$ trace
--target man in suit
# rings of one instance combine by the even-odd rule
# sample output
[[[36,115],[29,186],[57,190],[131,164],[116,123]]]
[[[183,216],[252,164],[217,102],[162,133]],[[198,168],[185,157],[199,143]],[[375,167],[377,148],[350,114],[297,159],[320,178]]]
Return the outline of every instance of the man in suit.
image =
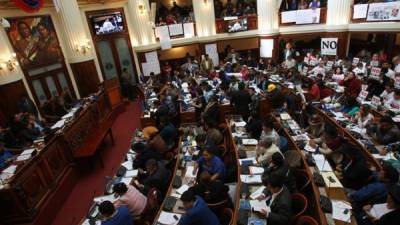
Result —
[[[146,171],[139,169],[139,172],[141,177],[140,182],[136,179],[135,182],[136,186],[141,190],[143,194],[147,195],[148,191],[152,188],[156,188],[162,192],[163,194],[166,190],[168,185],[167,185],[169,178],[171,174],[170,173],[164,166],[161,162],[158,162],[154,159],[149,159],[146,163]]]
[[[187,191],[182,194],[181,199],[183,203],[184,208],[186,209],[186,213],[182,216],[179,222],[179,225],[220,225],[219,221],[216,215],[209,209],[207,205],[201,197],[197,196],[191,191]]]
[[[291,195],[289,191],[283,184],[283,178],[278,174],[271,174],[271,176],[267,178],[264,182],[268,190],[271,194],[270,198],[266,200],[267,206],[267,210],[262,210],[261,214],[267,219],[267,225],[285,225],[289,223],[291,216],[291,207],[292,209]]]
[[[244,120],[247,121],[250,111],[249,107],[252,102],[251,96],[247,90],[245,90],[245,84],[242,82],[240,82],[238,86],[239,90],[232,93],[231,99],[231,103],[234,107],[236,112],[237,113],[242,115]]]

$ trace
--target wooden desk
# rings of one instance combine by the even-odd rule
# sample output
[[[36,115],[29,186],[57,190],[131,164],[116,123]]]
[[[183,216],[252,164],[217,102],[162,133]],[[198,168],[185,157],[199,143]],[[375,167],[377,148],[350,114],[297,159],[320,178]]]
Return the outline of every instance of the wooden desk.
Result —
[[[83,154],[87,156],[94,153],[97,146],[105,136],[101,132],[97,135],[92,135],[98,132],[97,131],[100,125],[104,130],[108,130],[113,123],[109,121],[110,117],[111,107],[104,92],[99,92],[97,100],[90,102],[73,121],[69,122],[63,129],[56,132],[38,152],[37,154],[23,164],[19,165],[15,174],[0,190],[0,221],[10,224],[33,221],[38,213],[50,199],[56,195],[56,191],[62,179],[74,162],[74,157]],[[84,146],[92,146],[89,152],[84,153]]]

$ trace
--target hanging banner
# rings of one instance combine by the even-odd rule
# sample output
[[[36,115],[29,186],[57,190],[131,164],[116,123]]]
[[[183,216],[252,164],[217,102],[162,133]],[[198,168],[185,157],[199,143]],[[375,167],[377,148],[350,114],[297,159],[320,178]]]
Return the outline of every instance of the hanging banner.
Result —
[[[26,12],[30,13],[37,12],[42,8],[43,8],[44,2],[44,0],[13,0],[14,4],[19,8]]]
[[[369,7],[367,17],[367,21],[389,21],[400,20],[400,2],[396,1],[398,2],[377,3],[375,3],[369,4]]]

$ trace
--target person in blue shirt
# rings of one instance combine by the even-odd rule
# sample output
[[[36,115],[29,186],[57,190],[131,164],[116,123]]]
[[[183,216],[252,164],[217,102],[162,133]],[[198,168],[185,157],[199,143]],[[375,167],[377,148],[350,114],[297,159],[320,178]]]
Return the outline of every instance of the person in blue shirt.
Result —
[[[378,174],[378,178],[376,182],[373,182],[350,194],[349,198],[352,204],[356,219],[361,222],[362,214],[362,207],[366,205],[371,205],[385,202],[387,197],[388,192],[387,187],[391,184],[396,184],[399,180],[399,174],[395,168],[386,162],[382,166],[382,170]]]
[[[209,208],[205,202],[201,197],[197,196],[191,191],[187,191],[182,194],[181,199],[186,212],[181,218],[178,225],[220,225],[219,221],[217,217]]]
[[[125,207],[120,207],[116,210],[112,202],[108,201],[103,201],[99,206],[99,211],[104,219],[101,223],[101,225],[133,225],[133,220],[130,213],[128,208],[124,206]]]
[[[4,147],[4,141],[2,140],[0,140],[0,171],[4,170],[9,164],[9,162],[13,159],[14,155],[9,150]]]
[[[223,162],[219,157],[215,156],[215,154],[213,148],[209,147],[203,151],[203,155],[197,160],[197,164],[195,164],[195,171],[198,169],[199,174],[203,172],[207,172],[212,176],[211,179],[213,181],[217,180],[221,180],[223,183],[225,176],[225,166]]]

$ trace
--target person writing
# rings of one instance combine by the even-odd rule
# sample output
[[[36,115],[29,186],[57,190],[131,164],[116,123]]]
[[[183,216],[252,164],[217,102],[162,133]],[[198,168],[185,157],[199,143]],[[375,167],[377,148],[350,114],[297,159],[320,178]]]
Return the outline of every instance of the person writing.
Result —
[[[114,194],[118,197],[114,204],[115,207],[118,208],[126,206],[129,210],[130,214],[134,217],[139,216],[143,213],[146,206],[147,200],[146,196],[145,196],[133,186],[132,185],[128,185],[128,186],[124,183],[118,183],[113,186],[113,190]]]
[[[211,176],[211,181],[219,180],[224,181],[225,175],[225,166],[221,159],[219,157],[215,156],[215,154],[212,149],[208,148],[207,148],[203,151],[203,155],[198,159],[196,164],[195,165],[194,174],[198,169],[199,173],[208,172]]]

